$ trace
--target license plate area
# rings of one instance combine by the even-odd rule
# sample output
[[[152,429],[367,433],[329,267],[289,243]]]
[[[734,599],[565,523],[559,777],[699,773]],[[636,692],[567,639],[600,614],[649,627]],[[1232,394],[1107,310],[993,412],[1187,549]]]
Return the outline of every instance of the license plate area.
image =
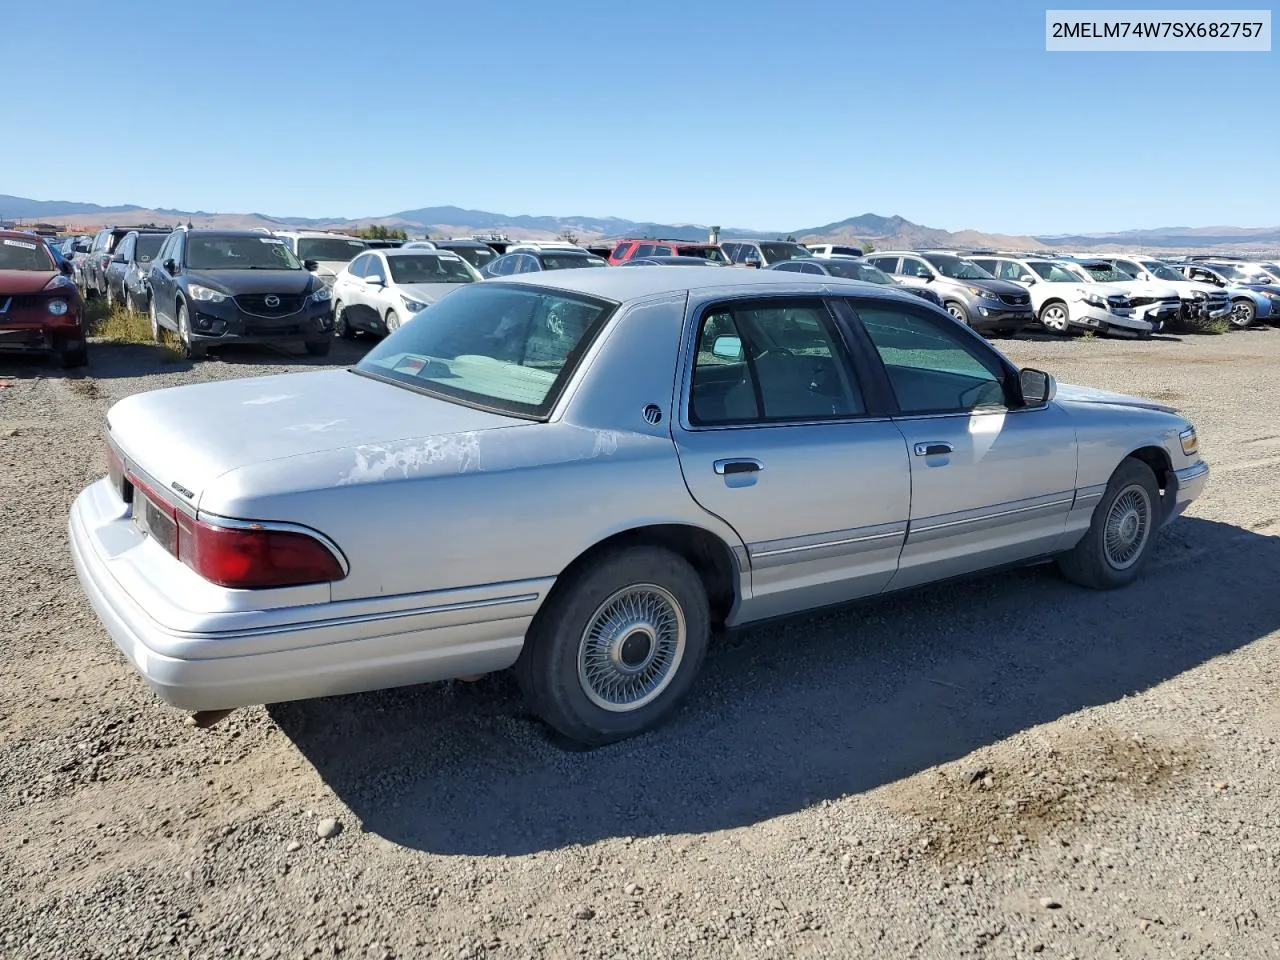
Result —
[[[133,520],[141,532],[155,540],[157,544],[170,553],[176,553],[177,541],[177,525],[171,511],[159,506],[140,488],[135,486],[133,500]]]

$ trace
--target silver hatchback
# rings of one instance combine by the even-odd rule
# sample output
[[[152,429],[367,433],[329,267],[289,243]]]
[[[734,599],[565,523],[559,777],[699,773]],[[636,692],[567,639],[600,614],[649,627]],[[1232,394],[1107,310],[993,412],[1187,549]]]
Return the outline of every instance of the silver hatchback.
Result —
[[[70,513],[70,544],[81,583],[111,637],[162,698],[196,712],[439,680],[512,668],[534,710],[566,736],[594,745],[637,734],[664,720],[692,686],[713,632],[1003,566],[1055,561],[1069,579],[1094,588],[1122,587],[1140,574],[1161,525],[1177,516],[1206,483],[1193,426],[1167,406],[1126,396],[1062,387],[1046,372],[1018,368],[975,333],[904,291],[831,277],[693,267],[684,269],[566,270],[464,286],[382,341],[354,368],[197,384],[129,396],[108,411],[109,473],[80,494]]]

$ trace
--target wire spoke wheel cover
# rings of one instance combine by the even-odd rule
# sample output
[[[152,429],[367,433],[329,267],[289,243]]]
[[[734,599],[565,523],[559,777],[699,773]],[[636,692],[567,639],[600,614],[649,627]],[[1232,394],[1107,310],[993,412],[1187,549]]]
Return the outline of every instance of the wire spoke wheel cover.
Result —
[[[1152,515],[1152,504],[1147,490],[1138,484],[1132,484],[1122,489],[1113,502],[1107,515],[1103,530],[1103,551],[1107,563],[1116,570],[1126,570],[1135,564],[1141,556],[1150,536]]]
[[[684,613],[675,597],[660,585],[646,583],[630,585],[615,592],[604,601],[590,618],[579,643],[578,658],[578,677],[583,691],[592,703],[604,710],[621,713],[640,709],[659,697],[675,677],[685,654],[687,629]]]

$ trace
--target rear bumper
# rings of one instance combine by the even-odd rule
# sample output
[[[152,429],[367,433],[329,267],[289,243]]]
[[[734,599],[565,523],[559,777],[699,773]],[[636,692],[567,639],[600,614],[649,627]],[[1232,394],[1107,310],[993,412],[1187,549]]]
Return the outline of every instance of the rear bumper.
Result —
[[[187,710],[212,710],[366,691],[501,670],[515,663],[532,617],[553,583],[553,578],[365,600],[317,603],[263,610],[243,610],[247,591],[231,591],[223,609],[206,614],[181,611],[154,598],[131,595],[116,572],[134,582],[149,563],[179,564],[135,530],[130,513],[104,478],[82,491],[72,507],[68,524],[71,553],[82,588],[110,637],[154,691],[169,704]]]

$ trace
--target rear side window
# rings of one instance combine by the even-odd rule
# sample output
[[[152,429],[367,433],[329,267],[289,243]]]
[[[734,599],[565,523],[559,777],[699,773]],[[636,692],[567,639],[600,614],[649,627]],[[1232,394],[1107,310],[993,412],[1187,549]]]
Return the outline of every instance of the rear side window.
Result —
[[[631,251],[637,246],[634,242],[625,242],[618,245],[614,250],[612,254],[612,259],[618,260],[630,258]]]
[[[873,257],[868,259],[871,264],[888,273],[895,274],[898,272],[899,258],[895,257]]]
[[[790,301],[749,301],[711,308],[704,314],[700,327],[690,395],[689,419],[693,425],[709,425],[821,420],[864,414],[866,405],[852,375],[826,304],[817,298]]]

